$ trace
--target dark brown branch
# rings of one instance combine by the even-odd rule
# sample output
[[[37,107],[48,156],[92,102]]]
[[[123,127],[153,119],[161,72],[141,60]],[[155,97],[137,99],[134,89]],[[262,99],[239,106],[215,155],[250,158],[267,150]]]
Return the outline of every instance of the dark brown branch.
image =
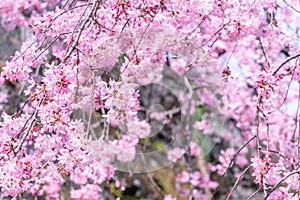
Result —
[[[294,163],[293,163],[289,160],[285,157],[287,156],[285,156],[279,152],[274,150],[270,149],[268,151],[262,148],[260,148],[260,151],[265,152],[270,152],[276,154],[280,157],[284,159],[286,161],[292,166],[294,166]]]
[[[36,117],[38,110],[37,108],[41,105],[44,99],[45,98],[41,98],[34,113],[33,114],[32,118],[33,116],[33,118],[26,132],[23,136],[20,143],[19,144],[16,148],[16,151],[14,151],[15,156],[21,149],[23,145],[23,144],[28,136],[30,132],[34,126],[36,122]]]
[[[75,48],[79,41],[81,35],[85,27],[90,20],[94,13],[95,8],[96,9],[99,2],[98,0],[94,0],[91,10],[88,15],[87,17],[82,24],[79,29],[78,34],[72,45],[69,50],[64,57],[63,61],[61,62],[63,63],[70,57],[72,53],[75,49]],[[86,10],[88,7],[87,5],[87,7]],[[85,14],[85,11],[84,12]]]
[[[290,61],[294,59],[295,59],[300,56],[300,53],[297,54],[289,58],[282,63],[272,74],[274,77],[280,69],[286,64]]]
[[[291,176],[298,173],[299,175],[300,171],[299,170],[297,171],[295,171],[289,174],[278,182],[275,186],[273,186],[269,193],[266,195],[264,199],[267,200],[267,199],[271,194],[271,193],[275,191],[279,185]]]
[[[298,13],[300,13],[300,11],[298,10],[290,4],[287,2],[285,1],[287,0],[283,0],[284,3],[293,10]]]
[[[260,46],[262,50],[262,52],[266,60],[266,61],[268,68],[270,68],[270,64],[268,60],[268,58],[264,49],[261,39],[258,37],[257,39],[259,42]]]

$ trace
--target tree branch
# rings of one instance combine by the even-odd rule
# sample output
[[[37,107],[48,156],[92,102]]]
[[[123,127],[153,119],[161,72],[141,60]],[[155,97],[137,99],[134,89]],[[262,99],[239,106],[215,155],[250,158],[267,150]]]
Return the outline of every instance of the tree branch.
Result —
[[[280,69],[286,64],[290,61],[294,59],[295,59],[300,56],[300,53],[297,54],[289,58],[282,63],[272,74],[274,77]]]

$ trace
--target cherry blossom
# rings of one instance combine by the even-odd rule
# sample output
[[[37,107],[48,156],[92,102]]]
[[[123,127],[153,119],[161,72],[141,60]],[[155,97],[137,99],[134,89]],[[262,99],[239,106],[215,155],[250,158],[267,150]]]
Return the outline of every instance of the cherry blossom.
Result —
[[[266,199],[299,199],[299,104],[299,82],[300,78],[299,59],[299,2],[294,0],[286,1],[201,0],[197,1],[158,0],[150,1],[146,0],[78,1],[38,0],[22,1],[1,0],[0,5],[1,26],[8,32],[21,29],[30,35],[10,58],[4,61],[0,71],[0,180],[1,198],[30,198],[62,199],[61,192],[67,185],[72,199],[117,199],[128,193],[133,174],[132,165],[137,158],[142,158],[138,166],[147,167],[154,163],[156,170],[167,169],[171,178],[171,189],[164,185],[164,180],[151,175],[147,175],[155,191],[148,192],[149,198],[171,200],[182,198],[207,199],[226,199],[235,198],[237,186],[246,187]],[[158,102],[165,112],[152,113],[149,120],[147,108]],[[154,118],[158,121],[164,121],[162,128],[154,134],[152,124]],[[128,176],[117,172],[116,162],[127,167]],[[170,92],[158,92],[151,89],[156,84],[167,87]],[[132,183],[141,192],[145,188],[140,179]],[[160,155],[149,158],[153,152]]]

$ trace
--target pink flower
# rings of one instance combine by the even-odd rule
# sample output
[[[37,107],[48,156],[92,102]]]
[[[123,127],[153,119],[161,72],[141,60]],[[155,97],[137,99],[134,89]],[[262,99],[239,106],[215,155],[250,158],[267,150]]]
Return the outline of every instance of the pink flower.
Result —
[[[167,156],[170,161],[175,162],[182,157],[185,152],[185,150],[181,148],[177,147],[172,150],[168,151],[168,155]]]
[[[173,199],[172,195],[168,194],[170,195],[165,195],[163,200],[177,200],[177,198],[175,196]]]
[[[171,65],[171,69],[173,70],[180,75],[182,75],[186,72],[186,68],[187,64],[185,60],[183,59],[172,59]]]
[[[195,199],[204,200],[208,200],[209,199],[203,192],[196,189],[195,188],[192,192],[192,194]]]
[[[86,184],[88,185],[81,186],[81,188],[76,190],[74,189],[71,190],[71,198],[74,199],[91,200],[96,200],[100,198],[100,195],[101,189],[98,185],[94,184]]]
[[[190,154],[193,156],[199,156],[201,152],[201,150],[198,145],[197,143],[193,142],[191,142],[189,147],[190,151]]]
[[[127,133],[134,136],[141,138],[144,138],[148,136],[151,132],[151,128],[149,124],[145,121],[139,121],[137,118],[136,120],[128,122],[126,125],[127,129]]]
[[[221,150],[221,155],[219,156],[219,160],[220,164],[216,165],[217,171],[219,175],[223,175],[226,171],[229,166],[230,162],[233,157],[235,153],[235,150],[233,148],[229,148],[224,151],[225,150]]]
[[[135,157],[136,150],[136,146],[138,142],[138,138],[135,136],[123,135],[120,140],[116,141],[114,141],[117,152],[116,155],[118,160],[124,162],[128,162],[132,161]]]
[[[188,182],[190,178],[190,176],[188,172],[187,171],[183,171],[183,172],[177,175],[176,177],[176,181],[182,183]]]
[[[203,131],[203,134],[207,135],[211,133],[210,129],[211,127],[211,122],[208,120],[201,120],[203,121],[198,122],[200,121],[195,122],[194,127],[195,129]]]
[[[270,176],[273,173],[269,171],[273,168],[274,164],[273,164],[268,156],[267,156],[263,159],[261,159],[257,157],[251,159],[253,170],[252,177],[253,175],[255,179],[254,181],[255,183],[260,185],[264,184],[267,180],[266,178]]]

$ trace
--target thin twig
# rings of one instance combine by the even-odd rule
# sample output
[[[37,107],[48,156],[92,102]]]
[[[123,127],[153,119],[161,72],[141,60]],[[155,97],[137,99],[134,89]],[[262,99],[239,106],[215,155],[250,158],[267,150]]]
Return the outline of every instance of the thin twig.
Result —
[[[94,0],[91,10],[88,15],[87,17],[82,24],[79,29],[78,34],[72,45],[69,50],[65,55],[62,61],[63,64],[71,55],[75,48],[78,43],[82,33],[85,27],[90,20],[94,12],[94,9],[98,6],[96,5],[100,2],[98,0]],[[87,7],[86,10],[88,7],[87,5]]]
[[[210,39],[203,43],[201,46],[202,47],[207,44],[210,42],[208,41],[210,41],[220,32],[232,21],[227,22],[226,24],[222,24],[224,25],[218,29],[210,38]]]
[[[262,188],[261,185],[254,193],[250,195],[247,199],[248,200],[252,199]]]
[[[59,39],[60,36],[65,35],[70,33],[71,32],[67,32],[65,33],[61,33],[54,37],[42,51],[36,56],[35,57],[32,61],[33,62],[36,60],[45,52],[52,46],[57,39]]]
[[[224,176],[227,172],[229,168],[231,168],[232,165],[236,158],[239,154],[251,141],[257,137],[255,134],[254,136],[249,139],[244,145],[240,147],[234,155],[234,156],[231,160],[227,168],[226,169],[226,170],[223,175]]]
[[[157,9],[157,11],[150,21],[147,25],[141,36],[141,37],[136,47],[136,51],[137,50],[144,37],[144,36],[146,33],[146,32],[150,26],[151,24],[154,20],[154,19],[161,7],[161,4]]]
[[[62,12],[55,16],[50,23],[43,31],[33,42],[28,45],[24,51],[22,51],[18,57],[14,58],[14,60],[17,60],[18,59],[25,54],[28,50],[29,49],[43,36],[43,34],[47,32],[53,24],[56,19],[62,15],[74,9],[82,7],[89,5],[90,4],[81,4],[83,5],[74,6],[73,8],[69,8],[69,9]]]
[[[257,40],[258,40],[264,56],[265,57],[268,68],[270,68],[270,64],[267,56],[262,43],[261,39],[258,37],[257,36]]]
[[[95,73],[92,69],[91,71],[92,75],[92,87],[91,102],[89,116],[87,127],[86,136],[87,139],[90,131],[91,120],[92,116],[92,112],[94,108],[94,100],[95,84]]]
[[[298,166],[297,166],[300,171],[300,121],[298,117]],[[300,101],[300,83],[298,83],[299,89],[298,104]],[[298,175],[298,185],[299,187],[297,188],[300,188],[300,172]],[[298,190],[298,197],[300,197],[300,190]]]
[[[235,44],[235,45],[227,60],[226,63],[225,67],[226,65],[227,67],[232,57],[235,52],[238,42],[237,40]]]
[[[298,127],[297,125],[299,112],[300,104],[300,83],[298,83],[298,100],[296,113],[295,120],[295,127],[292,138],[292,141],[295,141],[295,137],[297,128]],[[299,128],[300,130],[300,125]]]
[[[257,150],[257,156],[260,157],[260,152],[259,147],[260,149],[259,133],[259,128],[260,122],[259,117],[260,109],[260,105],[262,100],[262,96],[259,96],[258,99],[256,112],[255,119],[255,124],[256,128],[255,132],[256,136]]]
[[[296,64],[293,70],[291,78],[289,82],[287,90],[285,94],[285,96],[282,102],[279,106],[279,107],[272,111],[268,112],[268,114],[270,114],[280,109],[284,104],[287,98],[288,94],[292,81],[294,77],[294,73],[296,69],[297,65],[296,67]]]
[[[38,110],[37,108],[36,109],[33,115],[33,118],[28,128],[26,133],[24,134],[22,139],[20,143],[17,147],[16,151],[14,152],[15,156],[21,149],[23,145],[23,144],[25,141],[31,130],[34,126],[36,121],[36,117]],[[38,106],[37,107],[39,107],[42,103],[44,99],[45,98],[41,98],[39,104],[38,102]]]
[[[238,177],[237,180],[236,180],[234,185],[227,197],[226,200],[229,200],[232,194],[241,178],[251,166],[250,164]]]
[[[198,156],[198,158],[197,165],[200,170],[201,173],[204,178],[208,173],[207,167],[205,163],[205,161],[203,157],[204,156],[199,155],[201,156]],[[208,198],[212,198],[213,196],[213,194],[211,192],[209,187],[208,186],[207,184],[204,188],[204,191],[205,193]]]
[[[287,2],[285,1],[287,0],[283,0],[284,3],[293,10],[298,13],[300,13],[300,11],[298,10],[290,4]]]
[[[146,173],[146,174],[152,185],[155,190],[156,190],[157,194],[158,195],[162,197],[164,196],[164,194],[162,190],[161,189],[154,180],[152,176],[151,177],[150,173]],[[145,167],[146,165],[146,161],[143,153],[140,153],[142,160],[144,164]]]
[[[300,56],[300,53],[297,54],[289,58],[282,63],[272,74],[274,77],[280,69],[286,64],[290,61],[294,59],[295,59]]]
[[[262,148],[260,148],[260,151],[265,152],[270,152],[276,154],[280,157],[281,157],[291,165],[294,166],[294,163],[293,163],[289,160],[285,157],[287,156],[285,156],[279,152],[274,150],[270,149],[268,151]]]
[[[267,151],[268,154],[269,146],[269,140],[271,139],[269,137],[270,133],[269,135],[270,131],[270,125],[268,119],[268,118],[265,113],[264,113],[262,109],[259,108],[261,113],[262,113],[262,114],[266,121],[267,131],[267,149],[266,147]]]
[[[266,195],[264,199],[266,200],[271,194],[271,193],[275,191],[280,184],[291,176],[298,173],[299,175],[300,173],[299,169],[298,171],[296,171],[292,172],[282,179],[274,186],[272,188],[268,194]]]

